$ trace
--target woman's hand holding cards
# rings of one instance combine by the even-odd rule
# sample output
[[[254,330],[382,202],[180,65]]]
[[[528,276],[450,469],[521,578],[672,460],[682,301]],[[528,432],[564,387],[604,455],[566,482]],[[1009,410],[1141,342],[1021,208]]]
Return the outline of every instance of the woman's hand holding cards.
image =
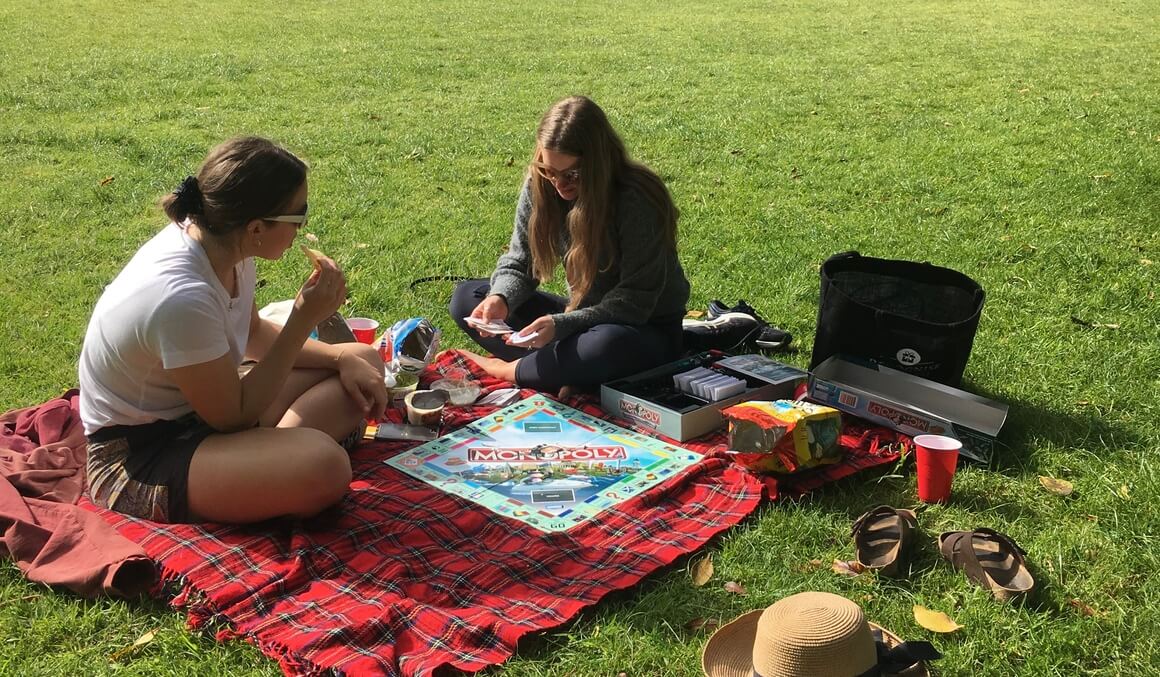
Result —
[[[506,321],[509,311],[505,297],[496,294],[490,294],[479,303],[465,320],[468,324],[474,328],[484,337],[489,337],[513,332],[511,327],[507,325]]]
[[[538,318],[518,332],[510,334],[505,337],[505,342],[512,346],[522,347],[532,350],[541,348],[553,341],[555,334],[555,325],[553,319],[549,314]]]

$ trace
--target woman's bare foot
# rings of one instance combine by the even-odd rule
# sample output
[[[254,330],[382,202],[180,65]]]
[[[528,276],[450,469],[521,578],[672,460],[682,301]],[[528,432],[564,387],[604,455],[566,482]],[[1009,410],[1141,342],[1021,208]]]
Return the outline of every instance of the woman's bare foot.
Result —
[[[466,350],[459,350],[460,353],[483,369],[488,375],[514,384],[515,380],[516,368],[518,364],[518,360],[508,362],[496,357],[485,357]]]

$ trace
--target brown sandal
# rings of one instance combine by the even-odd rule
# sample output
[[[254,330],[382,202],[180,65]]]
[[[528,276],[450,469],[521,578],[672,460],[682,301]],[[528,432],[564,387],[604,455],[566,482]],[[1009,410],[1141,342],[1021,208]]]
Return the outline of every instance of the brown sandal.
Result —
[[[854,522],[851,532],[855,542],[857,561],[867,569],[874,569],[879,571],[881,575],[892,576],[904,575],[909,572],[909,561],[917,526],[916,518],[913,511],[893,508],[888,506],[878,506],[865,513]]]
[[[940,554],[956,568],[964,571],[969,580],[991,591],[998,600],[1005,601],[1030,591],[1034,588],[1035,582],[1026,564],[1024,551],[1008,536],[987,528],[980,528],[973,531],[959,531],[945,532],[939,536]]]

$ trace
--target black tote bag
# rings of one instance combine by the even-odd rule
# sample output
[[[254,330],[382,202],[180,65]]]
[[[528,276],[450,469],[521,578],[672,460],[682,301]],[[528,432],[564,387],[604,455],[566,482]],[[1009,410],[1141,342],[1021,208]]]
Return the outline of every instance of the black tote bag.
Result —
[[[840,353],[873,360],[882,365],[956,387],[960,382],[968,360],[984,303],[985,293],[980,285],[963,273],[925,263],[865,257],[854,251],[831,256],[821,267],[821,290],[817,325],[810,370],[832,355]]]

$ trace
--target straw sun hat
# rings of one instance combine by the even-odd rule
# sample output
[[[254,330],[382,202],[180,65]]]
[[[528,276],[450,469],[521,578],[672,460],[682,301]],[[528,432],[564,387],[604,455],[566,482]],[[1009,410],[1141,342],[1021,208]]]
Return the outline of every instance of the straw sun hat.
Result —
[[[702,655],[702,665],[706,677],[854,677],[895,674],[916,677],[929,675],[922,660],[939,657],[929,644],[912,642],[905,645],[898,636],[866,620],[860,606],[843,597],[825,592],[804,592],[784,598],[766,609],[746,613],[718,630],[709,640]],[[893,669],[880,659],[877,641],[884,642],[883,653],[895,648],[891,654]]]

